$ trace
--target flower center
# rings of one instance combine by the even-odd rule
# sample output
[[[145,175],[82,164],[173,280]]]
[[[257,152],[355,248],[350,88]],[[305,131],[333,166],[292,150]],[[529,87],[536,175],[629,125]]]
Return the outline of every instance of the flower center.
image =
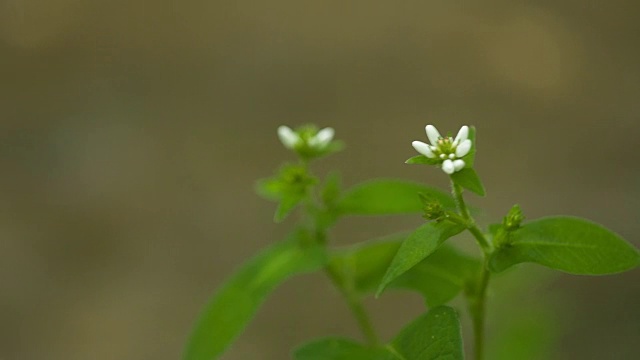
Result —
[[[442,159],[447,159],[447,158],[451,159],[455,158],[455,153],[457,145],[454,141],[452,137],[440,137],[437,142],[435,147],[434,154],[438,157]]]

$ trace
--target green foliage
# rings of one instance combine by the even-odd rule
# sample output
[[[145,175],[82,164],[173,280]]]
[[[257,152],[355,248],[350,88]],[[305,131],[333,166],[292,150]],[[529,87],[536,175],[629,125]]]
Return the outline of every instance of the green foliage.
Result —
[[[295,351],[294,360],[446,360],[464,360],[462,344],[462,337],[457,313],[450,307],[442,306],[433,309],[426,314],[419,317],[404,328],[393,341],[384,347],[368,347],[347,339],[333,338],[321,339],[304,345]]]
[[[470,152],[461,159],[465,162],[465,168],[474,168],[475,162],[475,157],[477,150],[476,128],[474,126],[470,126],[469,129],[469,134],[468,139],[472,141],[472,146]]]
[[[442,162],[438,159],[434,158],[429,158],[423,155],[418,155],[410,158],[405,161],[406,164],[410,164],[431,165],[436,165]]]
[[[479,229],[463,198],[463,188],[484,197],[486,191],[474,167],[477,148],[475,127],[469,127],[470,152],[462,158],[466,167],[450,176],[454,196],[432,187],[400,180],[382,179],[368,181],[343,191],[339,175],[333,172],[318,189],[319,180],[309,172],[309,161],[342,149],[342,143],[333,140],[333,129],[318,130],[316,126],[303,126],[294,132],[285,126],[278,129],[281,142],[298,155],[300,163],[284,165],[276,176],[259,181],[255,189],[265,198],[279,202],[274,219],[280,222],[299,205],[304,204],[302,220],[297,231],[287,240],[273,245],[245,264],[218,290],[201,315],[190,339],[184,360],[208,360],[218,358],[241,332],[267,296],[289,277],[323,268],[346,301],[369,344],[365,345],[346,339],[330,337],[307,343],[294,352],[295,360],[463,360],[462,340],[458,315],[452,308],[443,306],[460,293],[464,294],[473,328],[475,359],[482,359],[484,354],[485,300],[492,272],[501,272],[519,263],[530,262],[573,274],[590,275],[610,274],[632,269],[640,265],[640,253],[618,235],[595,223],[572,217],[549,217],[523,224],[524,215],[516,204],[504,218],[502,223],[489,226],[490,237]],[[547,358],[552,316],[541,307],[532,307],[522,312],[522,303],[526,296],[511,307],[521,314],[505,317],[499,340],[492,340],[491,359],[526,359]],[[430,221],[409,233],[338,249],[331,249],[328,244],[328,230],[343,215],[387,215],[421,213]],[[374,292],[379,296],[385,289],[408,290],[421,294],[431,311],[412,321],[389,344],[381,345],[361,300]],[[483,252],[483,262],[462,254],[444,241],[465,230],[472,234]],[[417,155],[406,161],[410,164],[440,165],[443,160]],[[522,294],[532,290],[530,277],[517,281],[521,286],[515,293]],[[437,142],[447,154],[454,150],[451,138]],[[500,307],[500,315],[508,314],[510,300]],[[543,304],[542,299],[535,298],[535,305]]]
[[[389,283],[388,288],[413,290],[422,294],[428,306],[433,307],[444,304],[463,290],[467,282],[479,269],[480,263],[476,260],[462,254],[450,246],[443,245],[432,254]],[[369,242],[338,250],[332,255],[330,261],[334,269],[338,269],[344,286],[348,287],[361,294],[367,294],[373,292],[379,285],[386,271],[407,235],[398,235],[379,241]]]
[[[273,221],[279,222],[285,219],[290,212],[294,210],[297,205],[306,198],[311,187],[317,183],[317,179],[309,174],[305,166],[299,165],[289,164],[282,167],[277,176],[265,179],[259,180],[256,185],[256,190],[258,194],[269,200],[275,201],[279,202]]]
[[[208,360],[217,358],[241,332],[264,300],[276,287],[288,278],[294,275],[317,270],[326,262],[326,254],[323,248],[319,246],[302,246],[301,238],[308,235],[298,231],[285,241],[275,244],[247,262],[227,280],[210,301],[201,315],[189,341],[184,358],[186,360]]]
[[[589,275],[599,275],[616,273],[632,269],[638,266],[640,262],[640,256],[637,250],[618,235],[599,225],[583,219],[572,217],[558,217],[543,218],[526,224],[509,234],[508,241],[492,254],[489,265],[492,271],[499,272],[519,263],[526,262],[532,262],[572,274]]]
[[[382,348],[374,348],[363,345],[351,340],[339,338],[327,338],[316,340],[306,344],[295,350],[293,358],[296,360],[389,360],[398,359],[389,350]]]
[[[484,186],[481,181],[474,169],[465,167],[461,170],[450,175],[452,181],[456,184],[477,194],[477,195],[484,196],[486,194]]]
[[[459,320],[456,312],[452,308],[445,306],[440,306],[433,309],[426,314],[419,317],[402,330],[398,336],[394,339],[388,348],[396,354],[400,355],[399,359],[408,360],[459,360],[464,359],[462,338]]]
[[[377,215],[411,213],[418,213],[422,211],[423,205],[417,193],[421,193],[428,197],[440,202],[442,206],[448,209],[455,209],[455,203],[449,194],[438,189],[407,181],[384,179],[378,180],[368,181],[355,186],[347,191],[339,201],[337,205],[337,209],[341,214],[350,215]]]
[[[430,255],[447,239],[463,231],[465,227],[448,221],[442,221],[440,222],[431,222],[421,226],[404,241],[393,259],[380,284],[377,291],[377,297],[394,280],[412,268]]]
[[[464,255],[451,246],[443,244],[436,251],[390,283],[387,288],[395,289],[393,288],[412,290],[421,293],[430,308],[445,304],[451,300],[469,285],[468,284],[480,270],[481,264],[478,260]]]

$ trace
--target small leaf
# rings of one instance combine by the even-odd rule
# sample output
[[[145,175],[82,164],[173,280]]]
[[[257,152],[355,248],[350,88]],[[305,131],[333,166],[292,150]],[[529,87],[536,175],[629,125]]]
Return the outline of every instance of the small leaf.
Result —
[[[262,196],[268,199],[278,201],[279,205],[274,216],[274,221],[279,222],[285,219],[293,210],[307,195],[311,187],[317,183],[317,178],[308,173],[305,167],[298,164],[286,164],[281,167],[277,176],[258,181],[256,187],[256,191]]]
[[[428,306],[433,307],[444,304],[456,296],[464,287],[468,279],[472,278],[480,266],[480,262],[472,258],[461,254],[452,247],[444,244],[428,257],[390,283],[387,288],[413,290],[422,294]],[[360,293],[367,293],[375,291],[401,244],[408,235],[396,235],[382,240],[361,244],[345,249],[338,250],[331,258],[330,262],[333,268],[340,269],[344,285]]]
[[[431,309],[427,314],[421,316],[404,328],[388,347],[393,352],[400,355],[401,359],[412,360],[460,360],[464,359],[462,336],[458,316],[456,312],[452,308],[445,306],[442,306]]]
[[[465,167],[465,168],[459,171],[452,174],[451,177],[452,181],[458,185],[471,191],[481,196],[485,196],[485,189],[480,179],[474,169],[469,167]]]
[[[380,295],[387,285],[433,253],[445,240],[463,231],[465,227],[445,220],[440,222],[431,222],[421,226],[404,241],[395,256],[385,274],[378,288],[376,296]]]
[[[477,152],[476,135],[476,129],[474,126],[470,126],[469,129],[469,134],[468,139],[472,141],[472,147],[469,153],[462,158],[462,159],[465,163],[465,167],[472,168],[474,167],[475,158],[476,150]]]
[[[315,340],[303,345],[294,351],[293,359],[298,360],[392,360],[399,359],[394,354],[383,348],[371,348],[348,339],[338,338],[325,338],[323,339]]]
[[[288,278],[297,274],[318,270],[326,261],[325,251],[321,246],[301,247],[299,238],[306,234],[298,231],[286,241],[275,244],[247,262],[220,287],[199,318],[188,343],[184,358],[186,360],[207,360],[214,359],[221,355],[224,351],[242,331],[265,299],[276,287]]]
[[[640,255],[634,247],[616,234],[598,224],[580,218],[564,217],[549,217],[530,222],[509,234],[509,241],[494,252],[489,263],[490,269],[495,272],[500,272],[516,264],[524,262],[532,262],[572,274],[593,275],[611,274],[626,271],[637,267],[640,263]]]
[[[440,163],[440,160],[433,158],[429,158],[423,155],[418,155],[412,157],[405,161],[406,164],[418,164],[435,165]]]
[[[355,215],[373,215],[415,213],[421,212],[423,206],[418,194],[421,193],[438,201],[447,209],[455,209],[455,203],[449,194],[440,190],[434,188],[411,182],[396,180],[384,179],[380,180],[368,181],[357,185],[347,191],[342,198],[338,201],[337,208],[342,214]]]
[[[255,187],[255,191],[262,197],[268,200],[275,201],[279,200],[284,190],[285,186],[279,179],[275,178],[267,178],[257,181]]]
[[[281,196],[278,206],[274,215],[274,222],[282,222],[296,207],[304,198],[304,194],[290,193],[286,193]]]

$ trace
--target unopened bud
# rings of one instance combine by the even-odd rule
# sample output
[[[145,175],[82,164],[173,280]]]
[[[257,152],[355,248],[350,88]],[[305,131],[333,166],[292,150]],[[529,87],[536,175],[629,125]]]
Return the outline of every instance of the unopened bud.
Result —
[[[428,220],[439,220],[445,217],[445,211],[440,202],[429,197],[421,193],[419,195],[421,200],[423,204],[423,217]]]
[[[504,218],[503,223],[504,228],[508,231],[512,231],[518,229],[524,219],[524,217],[520,208],[519,205],[514,205],[507,214]]]

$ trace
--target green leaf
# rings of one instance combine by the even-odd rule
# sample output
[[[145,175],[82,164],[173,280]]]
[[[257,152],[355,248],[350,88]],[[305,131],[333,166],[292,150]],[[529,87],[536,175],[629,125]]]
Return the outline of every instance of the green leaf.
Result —
[[[480,179],[474,169],[469,167],[465,167],[465,168],[459,171],[454,173],[450,176],[453,182],[460,186],[469,190],[481,196],[485,196],[485,189]]]
[[[405,161],[406,164],[418,164],[435,165],[439,164],[441,160],[440,160],[433,158],[429,158],[423,155],[418,155],[412,157]]]
[[[308,173],[307,169],[303,166],[296,164],[286,164],[281,167],[277,176],[258,181],[256,185],[256,191],[262,196],[270,200],[274,200],[280,202],[274,216],[274,221],[279,222],[285,219],[308,194],[311,187],[317,183],[317,178]]]
[[[344,286],[363,294],[374,291],[377,287],[403,241],[407,236],[407,234],[390,235],[388,238],[362,243],[342,249],[336,249],[331,256],[329,262],[333,269],[340,272],[340,280]]]
[[[255,191],[262,197],[268,200],[275,201],[279,200],[283,192],[285,187],[283,183],[277,178],[265,178],[257,181],[255,187]]]
[[[383,348],[371,348],[351,340],[340,338],[325,338],[323,339],[315,340],[304,345],[295,350],[293,357],[296,360],[390,360],[399,359],[394,354]]]
[[[431,309],[427,314],[421,316],[404,328],[388,347],[389,350],[401,356],[400,359],[411,360],[459,360],[464,359],[462,336],[458,316],[456,312],[452,308],[445,306],[442,306]]]
[[[287,240],[276,244],[266,249],[254,258],[248,261],[221,286],[205,308],[196,324],[187,346],[184,360],[207,360],[214,359],[221,355],[224,351],[243,330],[267,296],[279,285],[288,278],[294,275],[317,270],[326,262],[326,255],[324,250],[321,246],[301,247],[300,237],[307,235],[300,231],[293,235]]]
[[[469,134],[468,138],[472,143],[472,147],[469,153],[462,158],[462,159],[465,163],[465,168],[472,168],[474,167],[476,151],[477,147],[476,138],[476,129],[474,126],[470,126],[469,129]]]
[[[380,295],[387,285],[429,256],[447,239],[463,231],[464,227],[454,223],[446,221],[427,223],[421,226],[404,241],[395,256],[385,274],[378,288],[376,296]]]
[[[365,346],[350,340],[338,338],[330,338],[313,341],[297,349],[294,353],[294,360],[446,360],[464,360],[463,354],[461,330],[457,313],[451,307],[441,306],[433,309],[412,322],[403,329],[393,341],[384,348],[374,348]]]
[[[417,193],[422,193],[440,202],[445,209],[455,209],[455,203],[449,194],[437,189],[416,183],[397,180],[383,179],[378,180],[368,181],[355,186],[347,191],[338,202],[337,209],[341,214],[356,215],[376,215],[391,214],[414,213],[421,212],[423,206]]]
[[[427,305],[431,308],[445,304],[451,300],[463,290],[469,280],[474,278],[480,269],[481,263],[476,259],[464,255],[460,253],[452,247],[443,244],[434,252],[415,266],[391,282],[387,288],[393,288],[413,290],[422,294]]]
[[[640,255],[634,247],[616,234],[600,225],[580,218],[560,216],[544,218],[528,223],[520,228],[509,233],[508,242],[494,252],[490,259],[490,269],[495,272],[500,272],[516,264],[524,262],[532,262],[572,274],[593,275],[611,274],[621,272],[635,268],[640,264]]]
[[[274,215],[274,222],[282,222],[296,207],[304,198],[305,194],[293,193],[286,193],[281,196],[278,206]]]
[[[422,294],[428,306],[433,307],[443,304],[455,297],[464,287],[467,280],[474,276],[480,266],[480,262],[472,258],[461,254],[452,247],[444,244],[428,257],[391,282],[387,288],[414,290]],[[360,244],[349,248],[336,251],[331,257],[330,263],[334,269],[339,269],[344,286],[348,287],[360,293],[366,293],[373,292],[380,283],[406,235],[396,235],[386,239]]]

